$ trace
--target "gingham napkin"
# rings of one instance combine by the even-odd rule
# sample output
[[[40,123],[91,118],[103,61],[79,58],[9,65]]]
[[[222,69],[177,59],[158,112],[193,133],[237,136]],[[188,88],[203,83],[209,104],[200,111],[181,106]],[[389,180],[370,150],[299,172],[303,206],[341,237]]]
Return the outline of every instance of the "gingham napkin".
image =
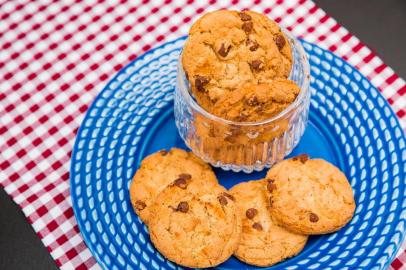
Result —
[[[296,35],[332,51],[356,67],[378,87],[389,102],[403,124],[406,128],[406,84],[368,48],[311,1],[233,1],[226,4],[215,1],[152,1],[108,0],[65,1],[47,0],[15,0],[0,3],[0,168],[0,183],[22,210],[44,244],[61,269],[100,269],[81,238],[72,210],[69,189],[69,160],[76,132],[90,103],[115,73],[137,56],[153,47],[186,34],[192,22],[204,12],[221,8],[250,9],[265,13]],[[401,269],[406,261],[405,244],[392,264],[390,269]]]

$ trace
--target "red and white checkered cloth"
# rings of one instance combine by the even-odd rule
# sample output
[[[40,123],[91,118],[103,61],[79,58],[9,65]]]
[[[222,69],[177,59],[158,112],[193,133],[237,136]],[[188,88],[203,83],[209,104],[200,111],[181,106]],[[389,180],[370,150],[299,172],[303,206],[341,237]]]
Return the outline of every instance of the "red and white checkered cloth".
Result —
[[[221,8],[250,9],[265,13],[296,35],[332,51],[356,67],[379,88],[406,128],[406,84],[368,48],[310,0],[278,1],[230,1],[227,5],[218,1],[173,1],[88,0],[84,1],[74,0],[15,0],[0,2],[0,184],[21,208],[31,224],[61,269],[100,269],[84,243],[73,215],[69,190],[69,164],[71,151],[77,130],[90,103],[115,73],[137,56],[153,47],[186,34],[192,22],[204,12]],[[406,262],[405,244],[392,264],[390,269],[401,269]]]

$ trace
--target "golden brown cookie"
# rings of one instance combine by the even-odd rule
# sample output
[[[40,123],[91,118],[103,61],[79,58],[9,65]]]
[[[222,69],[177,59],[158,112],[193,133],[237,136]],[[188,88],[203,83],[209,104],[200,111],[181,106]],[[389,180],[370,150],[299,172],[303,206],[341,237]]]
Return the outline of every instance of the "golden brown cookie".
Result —
[[[226,119],[241,122],[256,122],[268,119],[276,115],[293,103],[300,91],[300,89],[293,81],[285,79],[276,79],[271,82],[264,84],[250,84],[240,90],[232,91],[227,95],[220,97],[218,101],[212,107],[211,112]]]
[[[146,157],[142,162],[134,177],[130,186],[130,198],[134,209],[144,223],[148,223],[148,219],[150,212],[149,207],[160,191],[164,189],[167,185],[178,179],[178,181],[183,181],[193,177],[196,181],[200,181],[202,185],[209,184],[217,184],[217,179],[210,166],[197,157],[193,153],[172,147],[171,151],[162,150]]]
[[[251,11],[240,12],[228,10],[220,10],[205,14],[192,25],[189,36],[182,53],[182,64],[188,79],[191,83],[192,91],[198,102],[205,109],[210,112],[215,105],[221,107],[221,100],[228,99],[231,92],[243,90],[248,87],[255,91],[263,91],[263,84],[270,84],[276,78],[286,79],[290,72],[292,64],[291,48],[287,39],[277,24],[264,15]],[[245,91],[242,91],[243,96]]]
[[[224,164],[249,165],[255,165],[259,161],[266,164],[269,154],[268,152],[269,146],[275,139],[283,139],[284,131],[291,132],[293,127],[289,126],[289,122],[298,118],[297,114],[290,113],[284,117],[270,122],[259,125],[236,125],[224,124],[221,122],[212,120],[199,114],[194,114],[194,132],[190,132],[186,139],[189,146],[200,151],[200,155],[204,155],[214,161],[220,161]]]
[[[203,185],[192,178],[183,186],[179,186],[175,183],[166,187],[158,196],[151,207],[151,213],[148,226],[150,234],[151,240],[155,246],[162,254],[166,258],[178,264],[189,267],[195,267],[199,268],[215,266],[225,261],[232,255],[238,244],[241,232],[241,221],[237,216],[235,200],[224,188],[218,185]]]
[[[308,155],[301,155],[296,157],[280,162],[269,170],[266,177],[268,180],[268,189],[272,206],[271,213],[281,224],[293,232],[305,234],[323,234],[336,231],[347,224],[351,219],[354,213],[355,207],[355,203],[352,189],[346,177],[338,168],[324,160],[320,159],[308,159]]]
[[[266,191],[267,188],[266,181],[262,180],[243,182],[233,187],[230,192],[236,199],[237,205],[242,222],[242,230],[241,239],[238,247],[234,254],[240,260],[252,265],[261,266],[269,266],[284,260],[297,254],[305,247],[308,236],[293,233],[282,227],[275,222],[272,217],[269,210],[270,207],[269,198]]]

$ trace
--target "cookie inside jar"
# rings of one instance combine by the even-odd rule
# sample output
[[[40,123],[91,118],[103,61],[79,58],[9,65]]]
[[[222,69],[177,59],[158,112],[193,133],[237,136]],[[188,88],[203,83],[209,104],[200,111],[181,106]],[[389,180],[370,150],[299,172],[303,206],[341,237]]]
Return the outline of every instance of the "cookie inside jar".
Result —
[[[190,148],[199,156],[213,165],[236,171],[246,171],[261,170],[280,160],[294,148],[303,133],[307,118],[309,101],[308,82],[308,62],[300,44],[276,23],[263,14],[252,11],[219,10],[204,15],[193,24],[179,60],[178,75],[178,84],[175,95],[175,116],[177,124],[185,126],[186,130],[180,130],[180,134]],[[182,108],[178,99],[182,99],[189,94],[191,98],[186,97]],[[186,82],[182,85],[179,81],[183,76]],[[182,115],[188,115],[190,119],[181,119]]]

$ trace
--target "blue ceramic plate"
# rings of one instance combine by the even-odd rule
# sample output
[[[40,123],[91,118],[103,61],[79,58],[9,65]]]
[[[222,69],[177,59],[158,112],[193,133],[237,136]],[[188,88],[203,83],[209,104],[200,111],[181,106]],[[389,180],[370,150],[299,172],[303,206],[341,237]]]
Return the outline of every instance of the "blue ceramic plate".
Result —
[[[311,237],[304,250],[297,256],[267,269],[385,269],[393,259],[404,238],[406,210],[405,189],[406,150],[404,134],[393,112],[375,87],[355,69],[331,53],[311,44],[302,42],[309,56],[311,71],[311,88],[312,96],[309,123],[301,142],[294,150],[292,155],[305,152],[311,156],[323,158],[338,166],[347,176],[354,190],[357,206],[354,218],[346,227],[333,234]],[[75,216],[84,239],[99,264],[105,269],[182,269],[161,256],[149,240],[147,229],[132,210],[128,192],[130,182],[143,157],[160,149],[175,147],[186,148],[176,130],[173,114],[173,94],[176,78],[176,65],[184,37],[163,45],[143,55],[123,69],[108,84],[91,105],[78,132],[72,156],[70,178],[72,199]],[[227,189],[239,182],[263,177],[265,172],[250,174],[215,171],[220,181]],[[222,269],[252,269],[257,268],[245,264],[232,257],[217,268]]]

